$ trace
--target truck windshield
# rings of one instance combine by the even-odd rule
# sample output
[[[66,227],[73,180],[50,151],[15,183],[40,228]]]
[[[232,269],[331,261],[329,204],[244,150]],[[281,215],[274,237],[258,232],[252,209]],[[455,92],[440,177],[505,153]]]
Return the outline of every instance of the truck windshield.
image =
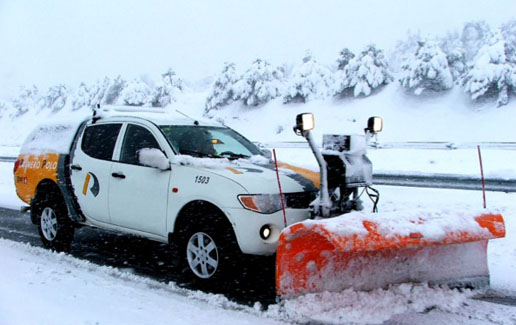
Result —
[[[225,158],[231,159],[246,158],[255,155],[262,155],[261,151],[252,143],[241,135],[229,128],[217,127],[195,126],[174,126],[166,125],[160,127],[167,139],[178,153],[198,157]]]

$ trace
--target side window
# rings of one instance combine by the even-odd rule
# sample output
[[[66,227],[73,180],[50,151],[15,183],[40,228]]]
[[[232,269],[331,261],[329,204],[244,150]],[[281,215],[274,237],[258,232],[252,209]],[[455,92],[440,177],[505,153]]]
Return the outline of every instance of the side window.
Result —
[[[126,131],[121,151],[120,162],[132,164],[139,164],[138,157],[138,150],[145,148],[155,148],[160,149],[160,147],[156,140],[150,131],[143,127],[131,124],[129,124]]]
[[[117,138],[121,128],[122,124],[100,124],[98,125],[92,125],[87,127],[84,132],[81,145],[82,151],[91,157],[103,160],[112,160],[113,153]]]

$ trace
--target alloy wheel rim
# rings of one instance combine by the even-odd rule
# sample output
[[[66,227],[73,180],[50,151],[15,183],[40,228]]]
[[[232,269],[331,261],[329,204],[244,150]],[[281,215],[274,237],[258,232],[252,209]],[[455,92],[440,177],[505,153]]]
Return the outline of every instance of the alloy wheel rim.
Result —
[[[219,263],[218,251],[214,240],[207,234],[203,232],[197,232],[190,237],[187,246],[187,257],[189,266],[193,273],[198,277],[204,279],[210,278],[217,270]]]
[[[41,228],[43,235],[48,241],[52,241],[56,238],[58,226],[57,223],[57,218],[53,209],[48,207],[47,207],[42,211],[41,216]]]

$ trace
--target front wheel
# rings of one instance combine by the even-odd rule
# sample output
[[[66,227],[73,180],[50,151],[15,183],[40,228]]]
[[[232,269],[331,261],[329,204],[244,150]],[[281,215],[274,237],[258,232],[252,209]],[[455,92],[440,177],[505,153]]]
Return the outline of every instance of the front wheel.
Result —
[[[48,195],[40,199],[36,199],[35,206],[39,228],[39,232],[43,245],[48,248],[58,251],[68,251],[74,235],[74,228],[72,222],[68,219],[66,206],[60,201]]]
[[[237,271],[243,255],[239,248],[232,228],[221,227],[221,223],[210,224],[194,225],[190,225],[184,232],[181,249],[185,263],[186,272],[191,280],[199,284],[214,285],[227,277]]]
[[[202,279],[207,279],[213,276],[217,272],[219,265],[219,254],[215,240],[208,234],[204,232],[194,232],[188,241],[186,251],[188,264],[190,269],[194,275]]]

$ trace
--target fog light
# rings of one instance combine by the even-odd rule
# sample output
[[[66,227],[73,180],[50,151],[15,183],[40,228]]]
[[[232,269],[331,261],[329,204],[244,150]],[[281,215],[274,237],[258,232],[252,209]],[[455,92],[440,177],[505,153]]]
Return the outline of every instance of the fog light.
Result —
[[[260,230],[260,235],[262,239],[267,240],[270,236],[272,232],[270,227],[268,225],[264,225]]]

